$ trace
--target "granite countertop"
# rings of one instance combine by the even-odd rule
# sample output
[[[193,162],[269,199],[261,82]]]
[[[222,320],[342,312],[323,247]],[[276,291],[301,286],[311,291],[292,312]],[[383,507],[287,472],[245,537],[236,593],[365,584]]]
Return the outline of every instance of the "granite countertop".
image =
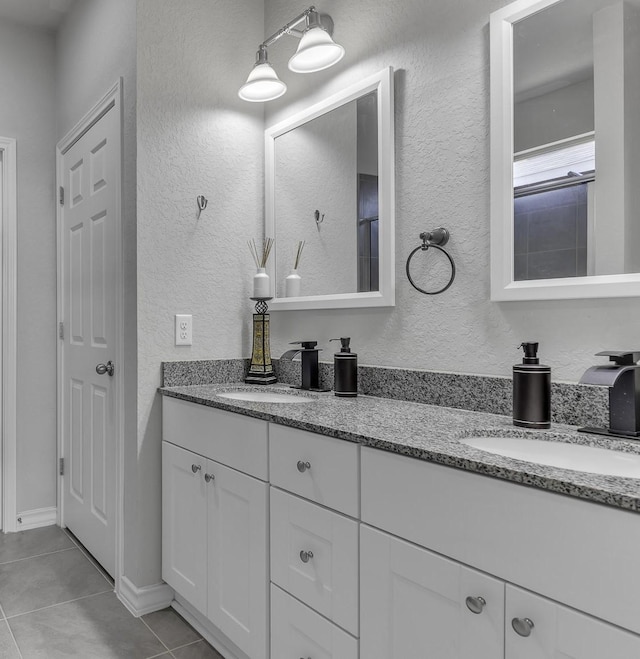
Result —
[[[310,402],[298,404],[249,402],[222,398],[218,394],[236,389],[266,391],[293,390],[283,385],[250,387],[239,384],[201,385],[165,387],[159,390],[162,395],[197,403],[291,427],[297,428],[428,461],[640,513],[640,479],[595,474],[547,466],[493,454],[459,443],[461,438],[482,434],[561,441],[617,450],[640,455],[640,442],[614,439],[576,432],[573,426],[553,424],[551,429],[534,431],[513,427],[510,417],[376,397],[339,398],[330,393],[295,392],[314,399]]]

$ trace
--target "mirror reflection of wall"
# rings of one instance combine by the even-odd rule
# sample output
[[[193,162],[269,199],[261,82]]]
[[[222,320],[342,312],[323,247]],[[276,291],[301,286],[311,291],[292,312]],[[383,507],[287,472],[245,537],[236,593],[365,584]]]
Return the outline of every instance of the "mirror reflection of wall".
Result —
[[[515,281],[636,272],[640,271],[640,234],[638,186],[632,182],[632,171],[640,161],[640,77],[638,64],[640,52],[640,12],[638,0],[563,0],[513,25],[514,89],[514,277]]]
[[[377,91],[336,108],[275,138],[275,188],[274,192],[276,228],[276,297],[285,297],[284,280],[292,269],[298,242],[304,239],[305,245],[299,269],[302,296],[313,296],[378,290],[378,224]],[[315,222],[316,210],[320,216],[320,223]]]

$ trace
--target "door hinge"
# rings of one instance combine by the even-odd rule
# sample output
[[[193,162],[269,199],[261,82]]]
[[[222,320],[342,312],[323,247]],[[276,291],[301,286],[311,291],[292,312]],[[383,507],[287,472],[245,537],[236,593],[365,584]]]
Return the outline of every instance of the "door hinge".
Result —
[[[65,187],[61,186],[59,188],[59,203],[61,206],[64,205],[64,196],[65,198],[64,192],[64,188]]]
[[[61,476],[64,475],[64,457],[60,457],[62,458],[59,458],[59,473]]]
[[[62,322],[59,322],[59,339],[63,340],[64,338],[64,322],[60,321]]]

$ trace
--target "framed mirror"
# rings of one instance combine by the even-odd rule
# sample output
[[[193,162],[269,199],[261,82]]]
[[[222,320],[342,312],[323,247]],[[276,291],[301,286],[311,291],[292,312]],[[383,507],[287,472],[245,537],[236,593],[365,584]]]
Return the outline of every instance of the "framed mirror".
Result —
[[[640,296],[640,187],[636,179],[640,164],[640,21],[640,0],[519,0],[491,14],[491,300],[518,300]]]
[[[269,264],[273,298],[268,306],[274,310],[317,309],[391,306],[395,305],[395,224],[393,70],[388,68],[297,114],[265,131],[265,228],[267,236],[275,238],[274,255]],[[296,285],[288,285],[287,278],[297,277]],[[298,267],[294,269],[301,242],[302,246]]]

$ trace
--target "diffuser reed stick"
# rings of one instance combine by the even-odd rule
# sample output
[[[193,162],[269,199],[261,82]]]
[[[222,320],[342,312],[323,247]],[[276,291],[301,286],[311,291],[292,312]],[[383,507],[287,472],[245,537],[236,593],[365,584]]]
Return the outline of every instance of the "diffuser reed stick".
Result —
[[[305,244],[304,240],[298,242],[298,244],[296,256],[294,264],[294,270],[297,270],[299,266],[303,249]]]
[[[257,268],[265,268],[273,246],[275,239],[271,238],[265,238],[261,251],[259,251],[254,240],[248,241],[249,248]]]

